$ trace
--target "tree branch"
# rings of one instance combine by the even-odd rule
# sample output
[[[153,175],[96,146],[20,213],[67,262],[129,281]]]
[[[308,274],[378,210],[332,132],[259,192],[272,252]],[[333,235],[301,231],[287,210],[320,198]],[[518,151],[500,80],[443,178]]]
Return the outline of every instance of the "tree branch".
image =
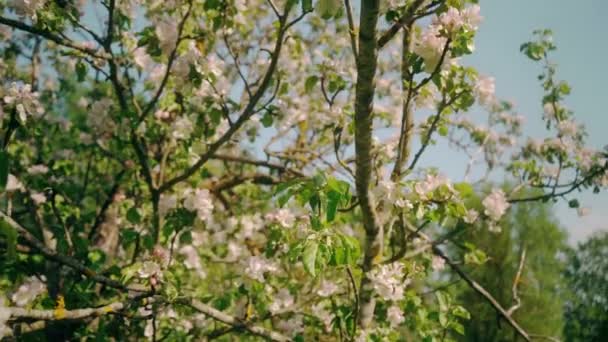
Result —
[[[270,85],[277,67],[280,54],[284,41],[285,34],[288,27],[286,23],[287,17],[292,4],[288,4],[285,10],[285,14],[279,19],[279,29],[275,45],[274,51],[272,55],[270,64],[267,69],[262,81],[259,87],[249,101],[246,107],[235,123],[229,128],[227,132],[216,141],[210,145],[208,149],[199,159],[195,164],[188,168],[181,174],[169,180],[160,186],[158,190],[161,194],[170,189],[178,183],[187,179],[205,164],[219,149],[222,146],[231,139],[234,134],[244,125],[255,112],[256,105],[261,100],[267,89]]]
[[[180,301],[182,305],[186,305],[218,321],[235,327],[244,329],[254,335],[262,337],[272,341],[283,342],[291,341],[291,339],[279,333],[260,326],[250,324],[216,309],[195,299],[186,299]]]
[[[110,57],[108,54],[99,52],[82,44],[77,43],[69,40],[46,30],[41,29],[30,26],[22,22],[11,19],[4,17],[0,17],[0,23],[13,28],[33,34],[54,42],[59,45],[73,49],[87,54],[93,57],[103,59],[109,59]]]
[[[503,317],[525,341],[530,341],[530,337],[526,331],[511,317],[492,295],[479,284],[471,278],[456,264],[450,259],[437,247],[433,247],[433,252],[438,256],[445,260],[448,265],[475,291],[483,297],[491,305],[492,305],[499,315]]]
[[[97,308],[89,308],[69,310],[46,310],[28,309],[17,307],[7,307],[2,310],[8,310],[10,313],[10,319],[30,319],[50,321],[67,320],[74,320],[87,318],[101,316],[121,311],[127,306],[120,302],[116,302]]]
[[[383,234],[381,225],[378,224],[373,201],[370,195],[370,189],[372,170],[372,157],[371,152],[372,146],[373,102],[375,91],[375,76],[377,65],[377,52],[378,48],[376,37],[379,12],[379,0],[370,0],[361,2],[359,45],[355,106],[355,130],[356,176],[355,182],[357,195],[362,215],[362,219],[366,234],[366,244],[363,265],[364,274],[361,281],[360,290],[359,324],[362,329],[367,328],[373,319],[375,307],[375,300],[373,292],[369,285],[370,281],[367,274],[372,268],[374,259],[381,255],[382,251]]]

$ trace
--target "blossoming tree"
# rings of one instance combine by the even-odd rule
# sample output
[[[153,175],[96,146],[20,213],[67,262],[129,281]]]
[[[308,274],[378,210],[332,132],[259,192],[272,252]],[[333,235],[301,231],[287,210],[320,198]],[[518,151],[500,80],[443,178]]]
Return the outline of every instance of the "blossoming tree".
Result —
[[[536,31],[537,39],[521,46],[523,54],[542,64],[541,84],[546,94],[540,102],[548,137],[527,140],[522,133],[523,118],[510,103],[495,98],[494,81],[458,59],[473,52],[475,34],[483,17],[474,0],[343,1],[335,0],[128,0],[76,1],[10,0],[1,2],[2,148],[0,155],[1,212],[0,336],[35,336],[49,340],[87,338],[197,340],[220,338],[287,340],[395,340],[408,333],[416,340],[434,341],[465,333],[462,322],[471,315],[441,290],[432,301],[419,292],[436,269],[450,268],[478,293],[525,341],[535,338],[511,316],[520,306],[499,302],[452,259],[445,247],[455,235],[488,226],[495,231],[510,206],[523,201],[567,200],[574,209],[580,207],[573,191],[590,188],[597,192],[608,184],[606,155],[585,146],[585,132],[562,102],[570,87],[558,79],[548,53],[555,48],[548,31]],[[449,180],[441,170],[420,166],[426,154],[440,138],[471,158],[463,180]],[[484,192],[478,183],[493,174],[508,175],[513,187]],[[483,252],[469,244],[465,262],[483,263]],[[467,207],[467,198],[482,193],[483,213]],[[487,125],[466,113],[484,110]],[[530,187],[541,194],[528,197]]]

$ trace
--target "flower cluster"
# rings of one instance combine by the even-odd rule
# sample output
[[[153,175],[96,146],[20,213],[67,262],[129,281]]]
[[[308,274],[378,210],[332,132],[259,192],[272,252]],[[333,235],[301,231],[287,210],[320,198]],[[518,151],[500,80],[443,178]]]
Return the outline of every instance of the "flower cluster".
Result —
[[[368,275],[370,281],[375,292],[386,301],[398,301],[403,299],[405,288],[409,283],[409,279],[404,279],[404,269],[403,264],[397,262],[379,266],[372,270]]]
[[[286,228],[290,228],[294,225],[296,218],[294,214],[288,208],[282,208],[270,213],[265,215],[265,219],[269,221],[278,223],[281,227]]]
[[[32,88],[30,84],[26,84],[24,85],[13,82],[7,93],[4,97],[4,102],[9,105],[11,104],[15,106],[19,119],[22,123],[26,122],[28,116],[41,117],[44,111],[38,99],[39,95],[37,92],[32,92]]]
[[[484,212],[494,223],[500,220],[500,219],[506,212],[509,207],[510,206],[502,189],[493,189],[490,194],[483,199],[482,204],[486,210]],[[491,225],[491,230],[496,231],[500,231],[499,227],[495,225]]]
[[[46,284],[43,282],[44,278],[42,280],[36,277],[32,276],[25,281],[13,294],[10,299],[19,307],[23,307],[34,300],[38,296],[46,291]]]
[[[213,212],[214,206],[209,190],[205,189],[197,189],[193,191],[190,189],[186,191],[184,203],[184,208],[190,211],[197,213],[197,217],[202,221],[208,220]]]

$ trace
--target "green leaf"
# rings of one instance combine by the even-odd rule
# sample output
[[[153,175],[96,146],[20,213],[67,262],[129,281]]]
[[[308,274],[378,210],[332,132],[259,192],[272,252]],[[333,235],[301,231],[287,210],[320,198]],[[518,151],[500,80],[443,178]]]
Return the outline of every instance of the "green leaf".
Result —
[[[327,222],[332,222],[335,218],[338,206],[341,200],[342,196],[341,194],[334,191],[330,191],[327,195],[328,201],[327,200],[326,218]]]
[[[454,306],[452,310],[452,314],[455,316],[460,317],[467,320],[471,318],[470,314],[464,307],[457,305],[458,306]]]
[[[317,6],[316,10],[324,19],[328,19],[332,17],[337,14],[341,7],[341,1],[339,0],[320,0],[317,2]]]
[[[267,128],[271,126],[273,123],[273,115],[268,110],[264,115],[260,121],[262,122],[263,126]]]
[[[9,260],[14,260],[16,256],[16,249],[18,234],[16,230],[9,224],[4,220],[0,219],[0,235],[4,236],[6,240],[6,244],[7,256]]]
[[[319,78],[318,77],[313,75],[313,76],[308,77],[305,82],[305,91],[306,93],[310,93],[313,90],[317,83]]]
[[[303,251],[302,260],[305,269],[308,273],[314,277],[316,273],[316,269],[315,268],[317,256],[318,246],[317,242],[308,242],[305,246]]]
[[[138,209],[134,207],[132,207],[127,211],[127,215],[126,216],[128,221],[133,224],[137,224],[141,222],[141,216],[139,213]]]
[[[75,69],[77,77],[78,82],[81,82],[85,80],[87,72],[87,65],[81,61],[78,61],[76,64]]]
[[[569,201],[568,204],[570,208],[579,208],[580,206],[580,204],[578,200],[577,199],[573,199]]]
[[[302,10],[303,12],[307,12],[312,11],[313,7],[312,4],[312,0],[302,0]]]
[[[465,330],[464,326],[460,323],[455,321],[451,321],[449,325],[451,328],[459,334],[464,336]]]
[[[8,155],[6,151],[0,151],[0,191],[2,191],[6,188],[7,180],[8,182],[9,168],[9,160]]]
[[[439,303],[440,311],[443,312],[447,311],[449,306],[450,299],[448,295],[445,293],[441,291],[437,291],[435,294],[438,302]]]

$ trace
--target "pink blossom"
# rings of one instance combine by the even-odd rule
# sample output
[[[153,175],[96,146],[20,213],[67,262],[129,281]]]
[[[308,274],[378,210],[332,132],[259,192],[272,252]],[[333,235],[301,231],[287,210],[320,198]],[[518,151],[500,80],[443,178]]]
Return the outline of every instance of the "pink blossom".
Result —
[[[484,213],[493,220],[498,221],[505,214],[507,209],[509,208],[509,204],[506,199],[504,192],[500,189],[495,188],[489,195],[485,197],[482,203],[485,209]]]
[[[495,80],[493,77],[479,76],[475,85],[474,90],[481,104],[489,105],[493,102],[495,94]]]

